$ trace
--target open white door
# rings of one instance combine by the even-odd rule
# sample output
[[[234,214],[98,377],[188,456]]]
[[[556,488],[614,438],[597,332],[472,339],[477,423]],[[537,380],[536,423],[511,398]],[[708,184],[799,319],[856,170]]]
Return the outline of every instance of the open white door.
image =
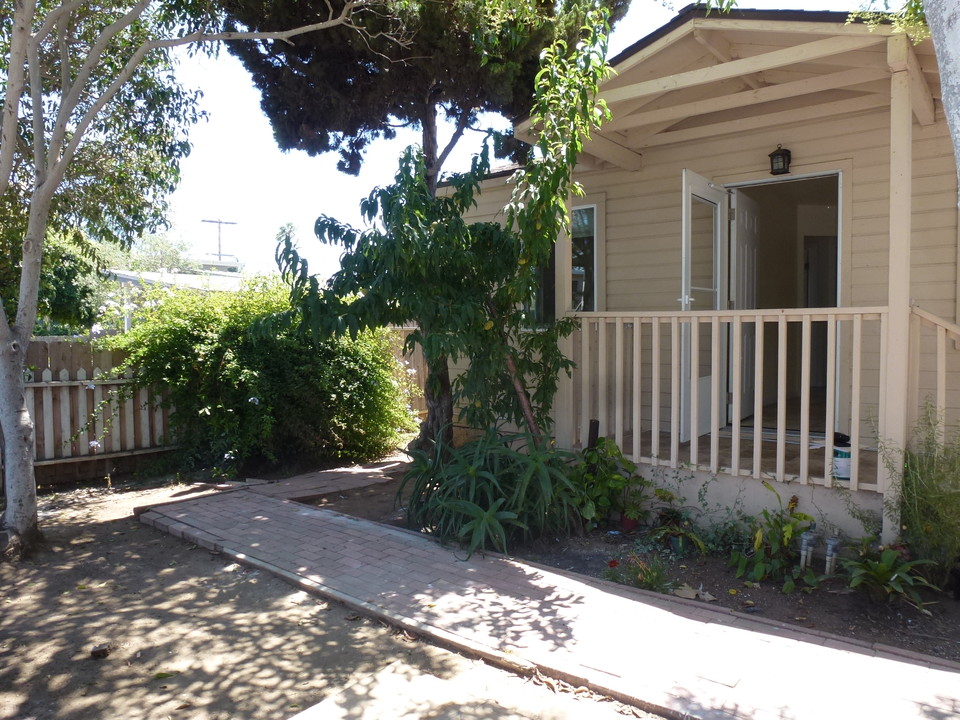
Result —
[[[734,209],[733,236],[731,244],[730,280],[733,310],[757,309],[759,234],[759,202],[738,190],[732,194],[732,205]],[[754,364],[756,336],[756,327],[752,324],[743,324],[740,348],[733,348],[731,352],[740,352],[741,359],[740,402],[740,419],[753,414],[756,371]]]
[[[728,194],[726,189],[685,168],[682,173],[682,249],[681,310],[685,312],[707,311],[725,308],[727,301],[726,281],[728,226]],[[700,324],[695,338],[688,323],[683,323],[681,361],[681,417],[680,440],[685,443],[690,440],[692,426],[695,420],[697,437],[710,432],[711,404],[711,333],[709,323]]]

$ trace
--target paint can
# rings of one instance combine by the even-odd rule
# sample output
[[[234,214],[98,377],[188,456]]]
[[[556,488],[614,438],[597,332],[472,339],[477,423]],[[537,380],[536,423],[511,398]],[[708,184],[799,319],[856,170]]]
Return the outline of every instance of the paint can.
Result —
[[[832,475],[835,480],[850,480],[850,466],[851,454],[850,439],[847,435],[840,433],[834,433],[834,444],[832,464]]]

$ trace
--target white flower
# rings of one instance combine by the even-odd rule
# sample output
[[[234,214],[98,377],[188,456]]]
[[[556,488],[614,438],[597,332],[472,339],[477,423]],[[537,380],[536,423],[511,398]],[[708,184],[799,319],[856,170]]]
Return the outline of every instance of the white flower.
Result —
[[[99,441],[95,440],[93,440],[88,443],[90,449],[93,451],[100,449],[101,445]]]
[[[254,404],[254,405],[258,405],[261,403],[260,402],[259,398],[255,397],[250,397],[247,402]]]

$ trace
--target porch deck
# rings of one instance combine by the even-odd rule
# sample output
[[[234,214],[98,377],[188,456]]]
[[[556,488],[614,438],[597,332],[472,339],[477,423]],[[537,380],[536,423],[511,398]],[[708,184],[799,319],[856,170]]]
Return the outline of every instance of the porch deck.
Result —
[[[778,442],[775,430],[764,430],[760,447],[760,464],[758,472],[745,469],[754,456],[753,428],[741,432],[739,466],[739,476],[761,478],[773,480],[777,477]],[[811,436],[809,442],[808,475],[820,484],[828,484],[824,479],[830,477],[827,473],[832,467],[832,463],[825,462],[825,444],[821,433],[819,437]],[[861,447],[858,454],[859,480],[860,489],[874,489],[878,481],[878,454],[876,448]],[[799,481],[801,464],[801,447],[798,433],[788,432],[784,446],[784,481]],[[733,435],[728,426],[719,431],[718,454],[719,474],[733,475]],[[689,442],[679,444],[678,467],[692,467]],[[650,447],[652,442],[652,432],[641,432],[640,439],[641,447]],[[669,447],[670,434],[662,431],[659,438],[659,447]],[[646,463],[653,466],[672,465],[668,460],[649,458]],[[633,433],[626,433],[624,438],[625,448],[633,447]],[[841,486],[849,486],[849,481],[836,479]]]

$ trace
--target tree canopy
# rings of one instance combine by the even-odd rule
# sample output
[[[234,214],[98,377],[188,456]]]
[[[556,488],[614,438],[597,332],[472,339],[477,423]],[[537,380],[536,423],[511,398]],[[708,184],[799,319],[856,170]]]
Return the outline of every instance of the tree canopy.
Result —
[[[341,171],[357,174],[365,150],[376,137],[392,137],[399,125],[421,127],[428,180],[432,187],[449,146],[442,152],[437,149],[436,126],[438,112],[456,124],[453,144],[481,111],[499,112],[512,119],[528,113],[533,97],[533,83],[542,50],[556,39],[575,40],[589,9],[597,5],[609,9],[612,24],[622,16],[630,0],[538,0],[532,3],[491,0],[417,0],[402,4],[397,16],[390,19],[373,7],[357,17],[368,35],[336,30],[321,37],[301,37],[288,43],[266,42],[237,43],[229,47],[249,70],[262,95],[262,107],[273,126],[277,142],[282,149],[300,149],[312,154],[339,151]],[[326,12],[328,0],[228,0],[225,5],[233,27],[270,30]],[[397,22],[406,41],[397,42]],[[332,0],[335,7],[344,0]]]

